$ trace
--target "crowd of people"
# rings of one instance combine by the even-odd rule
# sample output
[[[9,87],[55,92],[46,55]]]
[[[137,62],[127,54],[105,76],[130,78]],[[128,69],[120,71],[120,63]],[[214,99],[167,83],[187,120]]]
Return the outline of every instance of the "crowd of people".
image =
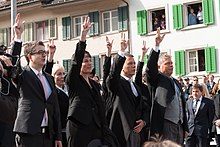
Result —
[[[142,54],[136,68],[136,64],[133,55],[126,51],[129,41],[123,32],[121,36],[120,48],[117,55],[111,64],[113,41],[106,36],[106,55],[103,67],[103,78],[102,85],[91,77],[92,69],[92,62],[90,53],[86,49],[86,36],[93,24],[87,16],[82,26],[80,39],[72,56],[72,63],[70,71],[66,74],[63,66],[58,64],[53,64],[53,58],[56,51],[56,46],[52,40],[45,46],[42,41],[36,41],[23,45],[24,54],[27,61],[27,66],[23,67],[19,63],[22,46],[21,35],[24,29],[19,13],[16,17],[14,28],[15,36],[13,42],[12,54],[6,54],[0,55],[1,63],[0,69],[1,77],[1,86],[0,109],[1,110],[0,119],[4,124],[0,123],[1,137],[11,133],[11,137],[4,137],[0,138],[0,146],[35,147],[100,147],[135,147],[172,146],[201,147],[209,146],[209,138],[213,132],[216,136],[218,147],[220,144],[220,132],[219,91],[214,82],[214,76],[211,74],[208,81],[204,76],[204,83],[198,83],[198,77],[193,77],[193,84],[191,84],[188,77],[184,78],[185,84],[181,76],[177,78],[172,77],[173,71],[173,63],[170,55],[166,54],[160,55],[160,45],[163,40],[165,35],[160,35],[160,27],[157,28],[157,33],[155,37],[155,48],[152,49],[148,58],[147,68],[143,70],[144,62],[144,58],[149,48],[146,47],[146,41],[143,41]],[[9,74],[14,64],[16,68],[13,72],[14,77]],[[209,92],[204,93],[205,89]]]

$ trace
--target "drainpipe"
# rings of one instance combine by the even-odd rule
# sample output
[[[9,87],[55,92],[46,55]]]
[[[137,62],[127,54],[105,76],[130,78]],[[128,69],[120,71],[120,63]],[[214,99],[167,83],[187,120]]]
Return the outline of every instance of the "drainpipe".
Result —
[[[130,15],[129,10],[129,6],[128,2],[124,1],[126,0],[121,0],[127,5],[128,9],[128,31],[127,29],[128,33],[128,37],[129,41],[128,50],[131,55],[132,53],[131,47],[131,43],[130,36],[131,38],[130,31],[130,24],[129,13]]]

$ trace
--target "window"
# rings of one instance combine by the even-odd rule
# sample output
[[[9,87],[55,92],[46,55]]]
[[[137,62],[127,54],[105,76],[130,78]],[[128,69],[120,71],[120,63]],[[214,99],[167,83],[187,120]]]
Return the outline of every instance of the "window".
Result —
[[[174,5],[173,6],[173,17],[174,29],[181,29],[184,27],[190,26],[194,26],[200,24],[206,24],[206,25],[215,23],[214,22],[214,13],[213,0],[204,0],[200,2],[191,2],[182,4]]]
[[[166,17],[168,13],[167,10],[168,10],[167,6],[163,6],[165,7],[154,8],[147,10],[145,10],[137,11],[137,19],[138,33],[139,35],[143,35],[156,31],[159,26],[162,31],[168,29],[168,21],[167,17]]]
[[[48,20],[37,22],[35,24],[35,25],[36,35],[35,33],[36,40],[49,40],[47,39],[56,37],[56,20],[54,19],[50,20]]]
[[[117,10],[113,10],[111,11],[103,12],[102,15],[103,33],[104,33],[117,31],[118,29],[118,12]]]
[[[155,10],[149,11],[150,16],[150,20],[149,18],[150,22],[149,27],[151,32],[154,31],[156,31],[159,26],[161,30],[166,30],[166,20],[165,9],[161,9],[159,10]]]
[[[81,26],[83,23],[86,16],[80,16],[78,17],[73,17],[73,27],[74,29],[73,36],[76,37],[80,36],[81,30]]]
[[[31,42],[33,40],[33,36],[32,38],[33,34],[32,23],[25,23],[24,26],[24,33],[22,35],[22,40],[25,42]]]
[[[195,51],[190,51],[188,56],[189,58],[189,72],[196,72],[205,71],[205,53],[204,49],[200,49]]]
[[[101,76],[100,69],[100,60],[99,55],[94,55],[96,56],[92,56],[92,68],[95,68],[95,74],[99,76],[100,77]]]

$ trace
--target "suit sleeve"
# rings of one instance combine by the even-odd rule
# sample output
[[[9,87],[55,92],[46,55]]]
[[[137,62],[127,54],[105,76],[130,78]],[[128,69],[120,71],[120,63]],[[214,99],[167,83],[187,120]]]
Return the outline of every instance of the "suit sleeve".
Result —
[[[54,61],[50,62],[47,60],[47,61],[43,68],[45,72],[46,72],[51,75],[52,74],[53,62]]]
[[[120,79],[120,74],[124,64],[126,58],[119,55],[117,55],[115,61],[114,61],[110,71],[109,77],[107,79],[107,85],[108,89],[114,93],[116,93],[117,92]]]
[[[12,55],[15,56],[19,56],[17,57],[13,57],[12,60],[12,65],[15,65],[18,59],[19,58],[20,58],[21,51],[22,45],[22,43],[21,42],[17,42],[15,41],[14,45],[12,47]]]
[[[72,63],[72,66],[68,74],[67,73],[66,82],[70,89],[72,88],[70,87],[74,87],[73,84],[77,82],[75,81],[79,81],[76,79],[79,77],[82,64],[82,62],[83,60],[86,47],[86,42],[81,42],[77,43],[75,52]]]
[[[137,67],[137,70],[135,78],[135,82],[140,88],[142,84],[142,71],[144,64],[144,62],[140,62],[139,60]]]
[[[109,57],[105,56],[105,58],[103,68],[103,81],[102,85],[104,92],[107,92],[106,81],[107,78],[110,72],[111,64],[111,57]]]
[[[149,82],[151,86],[155,86],[156,88],[156,81],[155,83],[158,73],[158,62],[157,64],[158,60],[160,51],[156,52],[153,50],[152,50],[150,54],[148,59],[146,71],[148,82]]]

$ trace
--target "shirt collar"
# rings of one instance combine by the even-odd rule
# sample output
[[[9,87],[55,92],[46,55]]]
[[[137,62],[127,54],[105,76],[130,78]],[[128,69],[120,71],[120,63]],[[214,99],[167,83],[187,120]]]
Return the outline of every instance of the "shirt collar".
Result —
[[[202,95],[198,100],[198,101],[202,101]],[[193,99],[194,103],[196,100],[197,99]]]
[[[30,67],[37,76],[38,74],[38,73],[42,74],[42,70],[41,68],[40,72],[37,71],[37,70],[30,66]]]
[[[129,78],[124,75],[120,75],[128,81],[129,81],[133,80]]]

